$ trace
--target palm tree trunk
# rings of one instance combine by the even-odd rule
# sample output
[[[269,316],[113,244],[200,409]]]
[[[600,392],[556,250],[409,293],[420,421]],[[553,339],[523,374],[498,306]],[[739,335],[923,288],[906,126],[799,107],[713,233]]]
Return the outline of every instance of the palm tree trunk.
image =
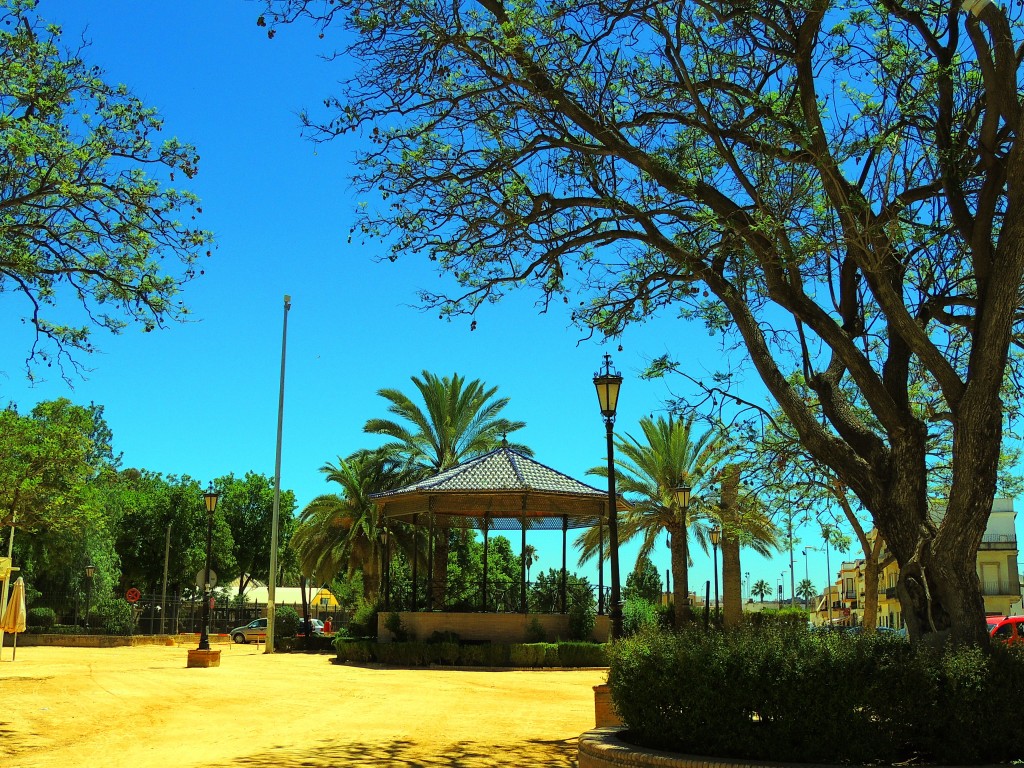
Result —
[[[678,630],[683,627],[691,620],[691,613],[689,601],[688,568],[688,549],[687,530],[685,525],[676,523],[669,527],[671,547],[671,564],[673,579],[673,596],[675,625]]]
[[[722,551],[723,617],[723,627],[728,628],[738,627],[742,620],[742,575],[741,571],[738,508],[738,490],[740,474],[739,465],[732,464],[725,467],[721,475],[722,492],[720,510],[722,525],[721,547]]]

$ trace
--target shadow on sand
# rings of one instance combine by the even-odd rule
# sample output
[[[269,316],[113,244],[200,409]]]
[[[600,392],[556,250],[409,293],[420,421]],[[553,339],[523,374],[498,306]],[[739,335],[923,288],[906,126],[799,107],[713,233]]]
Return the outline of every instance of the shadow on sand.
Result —
[[[336,766],[389,766],[405,768],[473,768],[549,766],[553,768],[575,768],[577,764],[577,738],[553,741],[529,740],[515,744],[484,744],[476,742],[456,742],[444,747],[432,754],[425,754],[415,741],[403,740],[369,743],[356,741],[322,740],[300,748],[291,747],[274,749],[263,753],[237,758],[226,765],[242,768],[330,768]]]

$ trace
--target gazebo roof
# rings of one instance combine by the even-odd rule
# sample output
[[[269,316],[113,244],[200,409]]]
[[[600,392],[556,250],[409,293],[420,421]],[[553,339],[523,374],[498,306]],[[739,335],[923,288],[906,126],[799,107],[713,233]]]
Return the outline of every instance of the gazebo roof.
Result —
[[[580,482],[511,448],[506,444],[490,452],[406,487],[372,496],[387,517],[410,521],[415,514],[434,515],[434,524],[443,527],[489,528],[500,530],[517,530],[524,526],[532,530],[590,527],[607,516],[608,496],[606,492]],[[618,509],[626,509],[630,506],[619,496]]]

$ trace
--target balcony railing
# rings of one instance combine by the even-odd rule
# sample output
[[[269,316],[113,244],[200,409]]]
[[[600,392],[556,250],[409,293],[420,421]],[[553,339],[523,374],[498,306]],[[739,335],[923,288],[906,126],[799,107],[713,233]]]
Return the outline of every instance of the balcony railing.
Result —
[[[888,600],[895,599],[897,595],[896,587],[889,587],[884,590],[884,597]]]
[[[1010,534],[984,534],[979,549],[984,550],[1012,550],[1017,548],[1017,544],[1015,536]]]

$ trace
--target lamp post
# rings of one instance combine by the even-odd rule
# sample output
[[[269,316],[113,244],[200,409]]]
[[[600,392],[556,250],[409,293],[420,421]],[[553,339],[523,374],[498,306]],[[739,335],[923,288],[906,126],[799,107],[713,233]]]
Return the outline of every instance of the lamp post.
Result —
[[[680,511],[680,530],[685,532],[687,523],[686,517],[691,498],[691,487],[683,481],[674,489],[674,494],[676,502]],[[688,602],[689,596],[683,594],[682,599]],[[671,538],[668,542],[671,549]],[[685,563],[683,567],[687,567]]]
[[[785,579],[785,571],[780,572],[780,587],[779,591],[780,601],[780,609],[783,598]],[[792,595],[791,600],[792,602]]]
[[[713,551],[714,588],[715,600],[715,610],[718,611],[719,607],[719,587],[718,576],[717,553],[718,548],[721,538],[721,528],[716,524],[711,530],[710,535]]]
[[[822,533],[823,531],[824,546],[826,557],[826,567],[827,571],[825,587],[829,626],[831,627],[833,619],[832,610],[831,572],[829,558],[829,541],[832,531],[831,525],[823,525]]]
[[[613,430],[622,376],[612,368],[610,354],[604,354],[604,370],[596,373],[592,379],[598,396],[600,411],[606,427],[608,478],[608,508],[609,550],[611,570],[611,631],[613,642],[622,636],[622,605],[620,599],[619,560],[616,491],[616,480],[614,460],[614,445]]]
[[[204,495],[207,519],[206,556],[205,563],[204,580],[202,629],[198,649],[204,651],[210,651],[209,634],[210,610],[210,581],[212,532],[214,516],[220,494],[214,490],[211,481]]]
[[[95,565],[90,564],[85,567],[85,574],[87,582],[87,595],[85,617],[85,628],[86,634],[91,634],[89,626],[89,615],[90,609],[92,584],[96,569]]]

